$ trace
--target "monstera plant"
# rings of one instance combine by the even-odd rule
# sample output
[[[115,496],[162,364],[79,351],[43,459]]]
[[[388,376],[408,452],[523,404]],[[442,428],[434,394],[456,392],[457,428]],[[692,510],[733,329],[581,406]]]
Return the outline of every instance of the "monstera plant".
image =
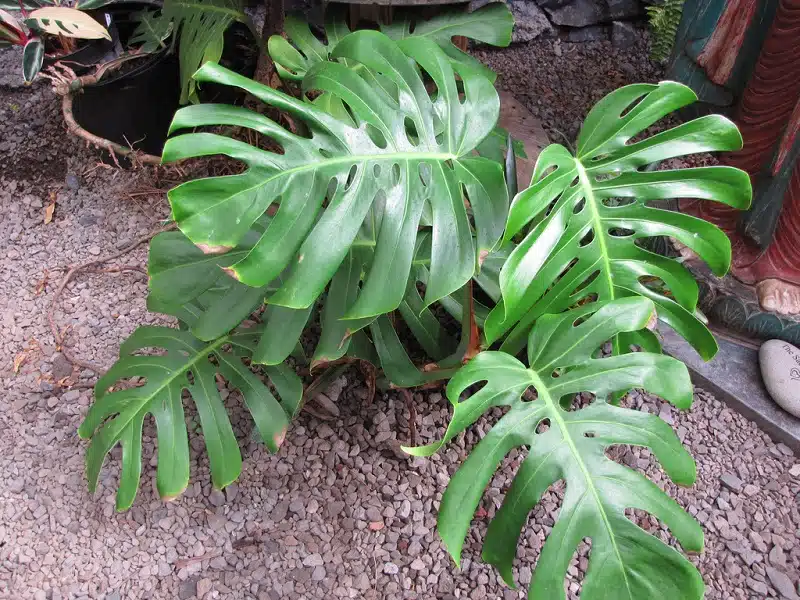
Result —
[[[163,157],[169,161],[223,154],[246,165],[243,173],[188,181],[168,193],[177,231],[159,234],[150,246],[150,310],[178,317],[178,328],[143,327],[123,344],[120,359],[96,386],[96,398],[79,433],[90,440],[86,467],[93,490],[106,455],[117,443],[123,447],[118,509],[129,508],[140,483],[143,417],[153,414],[158,431],[158,493],[175,498],[188,483],[188,446],[182,396],[186,391],[197,407],[215,486],[222,488],[238,476],[242,459],[217,387],[223,380],[239,391],[267,448],[275,452],[303,402],[303,384],[293,367],[305,362],[313,379],[349,361],[373,364],[385,386],[404,388],[450,379],[446,392],[455,412],[442,441],[407,451],[429,456],[495,406],[509,407],[454,476],[441,502],[438,530],[457,561],[473,514],[494,470],[510,450],[525,446],[528,454],[487,534],[484,555],[511,585],[515,543],[532,508],[551,484],[564,479],[567,489],[560,516],[545,545],[531,585],[530,598],[564,598],[564,575],[576,546],[585,536],[592,539],[590,566],[581,596],[587,598],[702,597],[703,579],[682,554],[628,521],[624,510],[637,507],[662,519],[686,551],[700,550],[703,542],[700,526],[652,482],[606,457],[609,445],[648,445],[675,483],[692,485],[695,465],[667,424],[657,418],[618,405],[626,390],[642,387],[684,409],[692,402],[692,389],[685,366],[661,354],[654,323],[660,318],[686,338],[705,359],[714,356],[715,343],[696,313],[697,287],[680,263],[645,249],[646,239],[670,235],[693,249],[721,274],[729,267],[731,246],[722,232],[697,219],[647,205],[655,200],[690,196],[746,208],[751,197],[748,176],[731,168],[653,170],[659,162],[691,153],[739,149],[742,141],[734,125],[723,117],[707,117],[647,136],[661,118],[696,99],[687,87],[672,82],[624,87],[605,98],[589,113],[573,155],[557,144],[541,152],[531,185],[509,202],[503,160],[493,142],[500,100],[485,70],[459,58],[418,26],[407,36],[365,30],[328,37],[328,46],[303,72],[300,98],[277,91],[207,62],[194,76],[195,82],[237,86],[286,116],[280,123],[263,114],[227,105],[195,105],[177,112]],[[257,133],[258,146],[218,133],[243,129]],[[300,338],[319,324],[319,335]]]

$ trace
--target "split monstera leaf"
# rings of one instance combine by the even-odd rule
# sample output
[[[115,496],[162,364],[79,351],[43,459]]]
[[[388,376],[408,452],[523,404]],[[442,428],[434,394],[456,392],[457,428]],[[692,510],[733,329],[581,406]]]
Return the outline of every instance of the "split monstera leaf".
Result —
[[[123,476],[118,507],[129,507],[139,479],[142,419],[152,412],[159,432],[158,492],[168,497],[180,492],[187,482],[181,393],[187,390],[197,406],[216,486],[225,486],[240,472],[241,459],[214,384],[217,375],[239,389],[267,446],[274,451],[303,398],[290,361],[307,361],[301,338],[318,321],[322,329],[310,360],[310,370],[348,359],[370,362],[382,371],[388,385],[407,388],[451,377],[447,395],[456,410],[442,442],[408,452],[427,456],[475,422],[491,406],[509,407],[453,478],[441,506],[439,529],[449,550],[457,558],[477,504],[495,468],[511,449],[525,446],[529,453],[487,535],[484,557],[497,566],[509,582],[515,544],[529,512],[550,485],[564,479],[567,490],[560,518],[546,544],[531,586],[531,598],[564,598],[563,577],[576,546],[585,537],[592,538],[591,562],[581,597],[639,599],[665,593],[686,600],[700,599],[704,587],[698,572],[679,552],[641,530],[624,515],[628,508],[644,509],[664,521],[686,551],[702,549],[701,528],[650,481],[605,457],[610,445],[629,444],[650,446],[673,481],[691,486],[695,465],[664,421],[615,405],[623,393],[638,386],[687,409],[693,393],[684,365],[663,355],[652,326],[657,316],[677,330],[707,359],[715,354],[714,340],[696,316],[697,286],[680,263],[645,250],[643,239],[671,235],[693,249],[721,274],[730,266],[730,243],[720,231],[702,221],[647,205],[649,201],[689,196],[746,208],[750,198],[750,181],[740,170],[718,167],[652,171],[656,163],[691,153],[739,149],[742,137],[724,117],[705,117],[647,137],[648,129],[672,111],[697,99],[687,87],[674,83],[627,86],[605,97],[587,117],[574,156],[557,144],[542,151],[530,186],[509,202],[503,163],[496,155],[499,97],[485,71],[454,57],[431,36],[415,35],[395,40],[376,30],[345,34],[306,70],[300,99],[271,89],[207,62],[193,80],[239,87],[286,117],[280,123],[263,114],[227,105],[196,105],[177,111],[163,156],[169,161],[224,154],[247,167],[239,174],[193,180],[170,190],[169,199],[178,231],[160,234],[151,243],[149,309],[179,318],[180,329],[142,328],[123,345],[121,359],[96,386],[97,400],[80,432],[92,440],[86,462],[93,486],[105,456],[118,442],[123,448]],[[257,145],[207,130],[250,130]],[[593,396],[590,406],[568,410],[576,395]],[[444,324],[439,307],[460,323],[460,329]],[[604,342],[610,342],[610,357],[600,358]],[[481,156],[488,139],[495,151]],[[517,358],[527,348],[528,366]],[[419,348],[410,351],[409,332]]]
[[[657,306],[658,317],[684,337],[706,361],[712,359],[718,348],[712,334],[695,314],[699,289],[691,273],[677,261],[651,252],[640,244],[649,237],[668,236],[677,239],[702,257],[717,275],[723,276],[730,267],[731,245],[725,233],[706,221],[681,213],[648,206],[650,201],[686,197],[717,201],[742,210],[750,206],[751,187],[748,175],[737,168],[721,166],[646,171],[646,167],[669,159],[703,152],[736,150],[742,148],[742,138],[733,122],[719,115],[706,116],[636,141],[632,141],[666,115],[695,101],[697,97],[687,86],[672,82],[626,86],[606,96],[589,113],[578,137],[576,156],[557,143],[544,149],[537,161],[531,186],[514,197],[503,240],[521,239],[501,270],[499,283],[503,298],[487,319],[485,332],[488,344],[504,337],[501,349],[515,355],[524,347],[530,327],[541,315],[560,312],[586,301],[602,302],[637,295],[651,298]],[[612,341],[616,355],[628,351],[631,343],[659,352],[659,342],[648,329],[616,335]],[[647,285],[648,280],[661,282],[659,289]]]
[[[612,445],[627,444],[649,447],[674,482],[691,486],[696,476],[695,464],[668,424],[655,415],[618,407],[608,402],[613,393],[635,387],[655,393],[680,408],[690,407],[693,389],[685,365],[665,355],[643,352],[597,359],[601,344],[621,333],[639,331],[655,313],[653,301],[635,296],[601,304],[592,304],[564,313],[540,317],[528,338],[528,367],[507,353],[486,351],[474,358],[450,380],[446,393],[455,410],[443,440],[429,446],[405,449],[413,455],[428,456],[479,419],[490,407],[510,408],[475,447],[449,483],[440,505],[438,529],[449,552],[459,564],[463,542],[485,487],[505,455],[514,448],[527,447],[527,455],[487,533],[482,557],[497,567],[508,584],[513,585],[511,570],[516,544],[529,513],[549,487],[560,480],[566,481],[566,491],[557,521],[543,547],[530,588],[530,598],[565,599],[564,580],[569,563],[583,537],[590,537],[592,545],[581,597],[586,599],[703,598],[703,582],[695,567],[678,552],[632,523],[623,512],[630,507],[644,510],[664,521],[686,550],[701,551],[704,542],[701,527],[658,487],[640,474],[609,459],[605,453]],[[571,411],[563,406],[584,391],[596,396],[591,405]],[[481,382],[486,385],[463,400],[463,391]]]

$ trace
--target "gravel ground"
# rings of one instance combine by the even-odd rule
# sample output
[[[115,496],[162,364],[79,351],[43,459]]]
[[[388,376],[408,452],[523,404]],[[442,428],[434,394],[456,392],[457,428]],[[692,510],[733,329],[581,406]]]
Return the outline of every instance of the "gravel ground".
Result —
[[[76,371],[56,350],[45,316],[63,265],[109,254],[155,227],[166,212],[162,198],[127,194],[149,186],[153,172],[119,172],[96,166],[96,155],[64,137],[54,97],[42,86],[18,87],[13,53],[3,51],[0,56],[0,91],[0,376],[8,392],[0,408],[0,598],[26,599],[101,598],[228,598],[257,600],[335,598],[448,600],[452,598],[524,598],[524,592],[507,589],[491,568],[479,562],[481,539],[520,458],[512,453],[492,482],[465,547],[461,573],[456,570],[435,534],[435,512],[449,476],[492,420],[486,419],[431,460],[412,459],[397,452],[398,443],[409,441],[408,412],[394,393],[380,395],[367,407],[359,378],[348,372],[338,399],[339,419],[324,422],[303,413],[276,457],[251,440],[251,425],[234,392],[226,397],[245,460],[242,478],[223,493],[211,489],[207,459],[196,436],[192,444],[192,484],[180,500],[165,505],[153,492],[153,426],[145,427],[145,466],[141,491],[132,510],[118,515],[113,507],[118,451],[104,469],[96,496],[87,494],[83,472],[84,443],[76,437],[77,427],[90,402],[90,390],[65,384],[90,381],[91,371]],[[706,531],[706,550],[694,559],[703,573],[711,599],[794,597],[800,566],[800,463],[785,446],[775,444],[756,426],[699,389],[693,410],[680,414],[655,398],[634,394],[627,401],[672,423],[698,462],[698,484],[687,490],[668,483],[648,450],[620,448],[620,461],[645,472],[700,520]],[[571,137],[587,107],[613,86],[654,77],[640,47],[612,58],[608,43],[575,45],[543,41],[484,56],[502,74],[502,85],[518,94],[548,125]],[[138,324],[159,320],[145,311],[145,281],[137,272],[82,274],[65,290],[55,318],[60,327],[71,326],[68,344],[78,357],[109,366],[119,344]],[[544,539],[557,515],[560,490],[556,485],[534,511],[519,547],[515,576],[524,589]],[[416,395],[418,436],[426,442],[441,434],[449,416],[448,405],[437,391]],[[583,547],[569,571],[570,598],[575,598],[587,559]],[[651,517],[635,515],[641,525],[668,540],[667,532]],[[114,264],[144,265],[146,254],[143,246]],[[45,225],[44,212],[53,192],[58,193],[54,220]],[[594,62],[581,67],[581,55]]]

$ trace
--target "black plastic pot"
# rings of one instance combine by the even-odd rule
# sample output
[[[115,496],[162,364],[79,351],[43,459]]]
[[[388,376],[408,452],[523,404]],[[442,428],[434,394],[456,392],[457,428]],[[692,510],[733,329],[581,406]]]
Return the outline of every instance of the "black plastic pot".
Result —
[[[96,85],[84,88],[73,100],[73,114],[78,124],[91,133],[126,147],[133,147],[149,154],[160,155],[167,135],[169,124],[179,105],[180,92],[179,81],[179,68],[177,56],[166,52],[138,59],[137,63],[118,73],[107,76]]]
[[[171,53],[166,50],[158,54],[141,57],[124,66],[120,71],[109,73],[95,85],[83,89],[73,100],[73,114],[78,124],[91,133],[126,147],[131,147],[153,155],[161,155],[167,136],[168,128],[176,110],[180,107],[180,77],[177,50]],[[250,31],[243,25],[236,23],[225,32],[225,44],[220,63],[246,76],[254,75],[258,54],[257,46]],[[244,94],[226,86],[206,84],[198,91],[202,101],[235,104],[243,101]]]

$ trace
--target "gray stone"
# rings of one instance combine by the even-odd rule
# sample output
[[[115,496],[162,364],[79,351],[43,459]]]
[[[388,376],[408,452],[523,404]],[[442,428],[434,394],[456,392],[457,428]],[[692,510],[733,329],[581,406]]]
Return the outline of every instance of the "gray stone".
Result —
[[[766,573],[774,588],[785,598],[789,600],[797,600],[798,598],[794,585],[789,577],[785,573],[770,566],[766,566]]]
[[[638,17],[642,15],[643,10],[639,0],[607,0],[609,15],[612,19],[629,19]]]
[[[608,34],[607,27],[602,25],[594,25],[580,28],[570,29],[567,35],[566,41],[575,43],[584,42],[604,40],[608,39]]]
[[[320,554],[316,553],[307,556],[303,561],[303,566],[313,567],[320,566],[324,564],[324,562]]]
[[[744,484],[743,484],[742,480],[735,475],[731,473],[725,473],[720,477],[720,481],[724,487],[728,488],[728,489],[737,493],[741,491]]]
[[[76,174],[72,173],[68,173],[65,178],[65,183],[68,188],[73,191],[77,191],[81,186],[80,180]]]
[[[635,27],[630,23],[618,21],[614,21],[612,24],[611,35],[612,46],[618,49],[626,49],[632,47],[637,42],[637,35]]]
[[[765,583],[759,581],[752,578],[748,578],[747,583],[748,587],[765,598],[769,590]]]
[[[575,1],[557,8],[546,8],[545,10],[553,23],[559,25],[573,27],[583,27],[596,24],[607,20],[607,13],[599,3],[593,0],[575,0]]]
[[[180,600],[189,600],[196,597],[197,591],[197,579],[189,579],[180,583],[178,591],[178,596]]]
[[[209,502],[214,506],[219,507],[225,504],[225,496],[222,491],[217,489],[213,489],[209,495]]]
[[[212,583],[211,579],[207,578],[202,578],[197,583],[197,597],[202,599],[211,591],[212,587]]]
[[[393,563],[389,562],[390,563],[385,563],[383,568],[383,572],[389,575],[394,575],[398,573],[399,569],[397,565]]]
[[[780,340],[770,340],[761,345],[759,352],[759,362],[764,383],[770,395],[778,405],[793,416],[800,417],[800,350],[791,344]]]
[[[552,35],[554,30],[542,9],[532,2],[525,0],[509,0],[508,3],[515,20],[515,25],[512,36],[512,42],[528,42],[542,36]]]
[[[363,591],[370,588],[370,583],[369,576],[363,572],[356,576],[353,585],[356,589]]]
[[[786,559],[784,551],[780,547],[776,545],[770,551],[768,557],[769,562],[774,566],[783,568],[786,567]]]
[[[58,352],[52,355],[51,360],[52,367],[51,368],[51,374],[56,381],[60,380],[71,375],[73,371],[73,366],[62,353]]]

